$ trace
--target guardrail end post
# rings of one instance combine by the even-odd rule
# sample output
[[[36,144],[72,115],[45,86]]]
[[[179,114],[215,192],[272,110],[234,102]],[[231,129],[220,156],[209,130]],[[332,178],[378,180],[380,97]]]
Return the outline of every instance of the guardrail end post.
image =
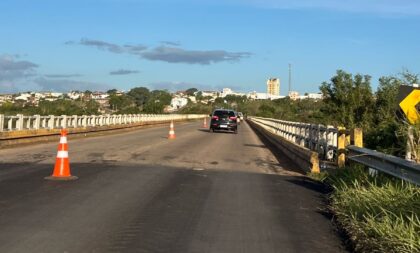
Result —
[[[346,129],[343,127],[339,127],[338,130],[339,130],[338,145],[338,151],[337,164],[339,168],[343,168],[345,165],[345,159],[346,161],[345,153],[345,149],[347,140],[346,135]]]
[[[360,128],[355,128],[353,131],[354,145],[358,147],[363,147],[363,130]]]
[[[320,169],[319,162],[318,154],[315,152],[313,152],[310,158],[310,162],[312,166],[311,168],[311,172],[314,173],[320,173]]]

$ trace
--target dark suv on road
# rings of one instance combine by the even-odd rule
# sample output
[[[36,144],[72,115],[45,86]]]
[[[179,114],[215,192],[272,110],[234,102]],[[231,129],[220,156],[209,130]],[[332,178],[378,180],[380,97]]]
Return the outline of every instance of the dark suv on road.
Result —
[[[233,131],[236,135],[237,131],[237,117],[235,111],[226,109],[217,109],[211,114],[210,131],[212,132],[216,130],[226,130]]]

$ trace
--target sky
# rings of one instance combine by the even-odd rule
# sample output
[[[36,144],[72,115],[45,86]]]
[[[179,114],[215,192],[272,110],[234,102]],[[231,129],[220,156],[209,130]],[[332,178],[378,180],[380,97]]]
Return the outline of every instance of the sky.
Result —
[[[281,79],[280,95],[288,95],[288,64],[292,64],[292,89],[301,93],[318,91],[321,83],[330,79],[338,69],[372,76],[372,87],[374,91],[381,76],[396,75],[406,69],[414,73],[420,73],[420,0],[191,0],[1,0],[0,5],[0,94],[27,91],[107,90],[114,88],[126,91],[134,87],[144,86],[153,89],[167,89],[173,91],[195,87],[201,90],[219,90],[227,86],[236,91],[247,92],[252,91],[265,92],[267,78],[276,77]]]

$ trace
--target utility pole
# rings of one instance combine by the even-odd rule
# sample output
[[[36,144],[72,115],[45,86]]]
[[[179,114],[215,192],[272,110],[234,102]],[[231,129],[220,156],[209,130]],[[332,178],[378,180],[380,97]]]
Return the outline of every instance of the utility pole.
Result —
[[[288,90],[290,95],[291,87],[292,87],[291,72],[291,64],[289,63],[288,67],[289,65],[289,81],[288,79],[289,83],[289,89]]]

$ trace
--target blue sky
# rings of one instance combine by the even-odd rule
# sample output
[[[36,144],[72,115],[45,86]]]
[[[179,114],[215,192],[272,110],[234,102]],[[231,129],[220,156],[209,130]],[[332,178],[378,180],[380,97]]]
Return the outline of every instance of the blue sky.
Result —
[[[239,91],[264,91],[266,78],[278,76],[281,80],[281,94],[287,94],[288,72],[288,62],[293,66],[293,89],[302,92],[317,92],[320,84],[330,79],[338,68],[354,73],[368,74],[372,76],[375,90],[379,76],[399,74],[404,68],[420,74],[420,0],[304,0],[296,1],[274,0],[175,0],[171,1],[151,0],[1,0],[0,8],[0,93],[30,90],[106,90],[112,88],[127,90],[136,86],[144,86],[154,89],[169,89],[174,90],[196,87],[202,89],[218,89],[229,87]]]

